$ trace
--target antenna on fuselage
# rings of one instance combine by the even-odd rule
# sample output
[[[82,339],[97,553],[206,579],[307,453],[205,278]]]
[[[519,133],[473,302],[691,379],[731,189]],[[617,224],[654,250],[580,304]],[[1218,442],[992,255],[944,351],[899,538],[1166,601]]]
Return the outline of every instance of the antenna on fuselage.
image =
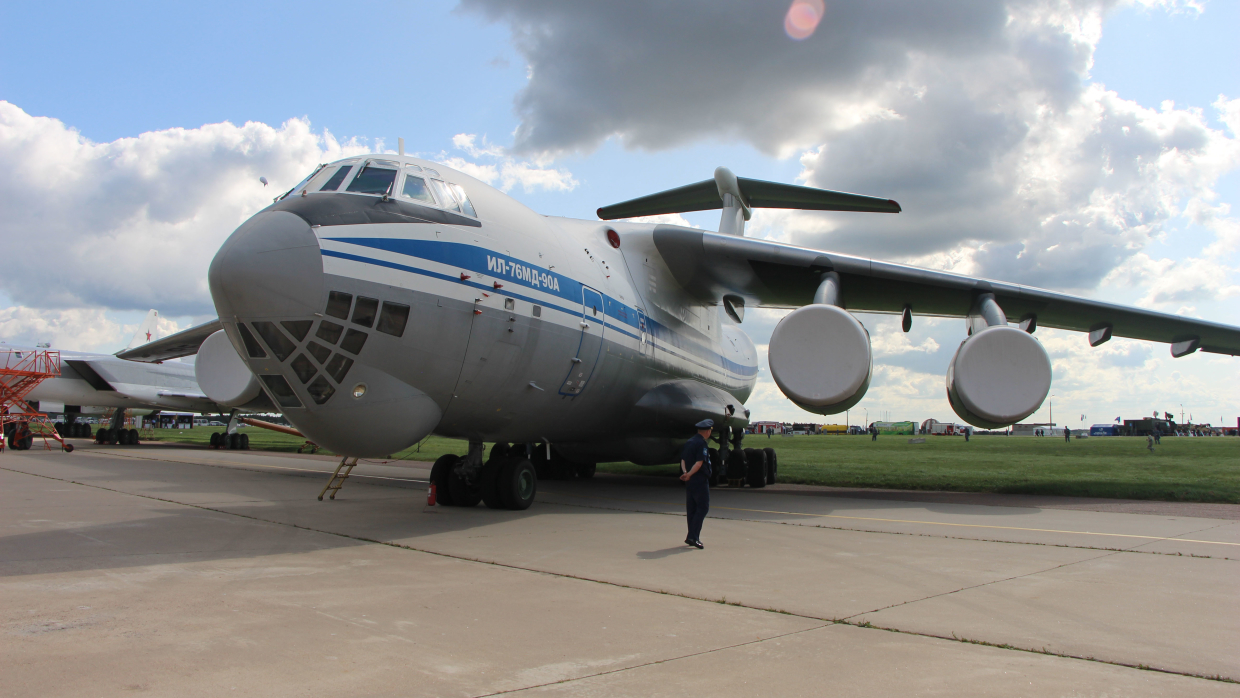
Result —
[[[402,158],[405,154],[405,148],[404,139],[398,136],[398,153]]]

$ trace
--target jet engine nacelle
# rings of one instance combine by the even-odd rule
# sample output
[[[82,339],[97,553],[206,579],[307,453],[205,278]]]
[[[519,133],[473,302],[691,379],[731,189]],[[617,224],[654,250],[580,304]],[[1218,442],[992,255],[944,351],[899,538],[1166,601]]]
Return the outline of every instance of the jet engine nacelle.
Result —
[[[835,414],[851,408],[863,398],[871,381],[873,363],[869,334],[860,322],[845,310],[834,305],[818,303],[797,309],[782,319],[773,332],[768,349],[768,359],[773,379],[786,397],[805,410],[818,414]]]
[[[195,377],[200,388],[211,400],[225,407],[240,407],[256,399],[261,393],[259,382],[237,353],[224,331],[220,330],[208,337],[199,348],[195,362]]]
[[[1037,339],[1021,329],[1004,325],[995,325],[974,333],[962,343],[950,362],[946,378],[948,399],[955,413],[968,424],[983,428],[1005,427],[1025,419],[1039,408],[1048,394],[1051,383],[1051,363],[1045,350]]]

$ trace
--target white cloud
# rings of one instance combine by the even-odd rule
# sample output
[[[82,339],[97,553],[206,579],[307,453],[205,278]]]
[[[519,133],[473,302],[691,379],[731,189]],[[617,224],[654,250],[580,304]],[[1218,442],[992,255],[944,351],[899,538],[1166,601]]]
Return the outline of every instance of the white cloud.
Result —
[[[475,134],[462,134],[453,137],[453,144],[456,149],[465,152],[473,161],[457,156],[450,157],[445,153],[440,156],[444,163],[508,193],[519,185],[523,191],[532,192],[540,190],[558,192],[572,191],[579,184],[569,171],[543,166],[536,160],[519,160],[510,156],[505,149],[488,141],[485,136],[480,138]],[[484,159],[494,161],[489,163],[480,163],[473,160]]]
[[[107,317],[105,308],[81,308],[53,311],[17,306],[0,309],[0,339],[9,344],[30,346],[40,343],[51,343],[51,348],[75,351],[94,351],[102,347],[109,347],[129,338],[138,326],[124,326]]]
[[[225,123],[152,132],[107,143],[94,143],[56,119],[31,116],[11,103],[0,101],[0,246],[21,251],[29,263],[8,265],[0,280],[0,291],[22,306],[52,308],[104,306],[121,310],[144,310],[156,304],[166,315],[214,314],[205,280],[207,266],[223,240],[243,221],[310,172],[316,164],[365,150],[359,143],[340,143],[328,133],[315,134],[306,120],[293,119],[276,128],[252,121],[241,126]],[[258,182],[265,175],[271,186]]]

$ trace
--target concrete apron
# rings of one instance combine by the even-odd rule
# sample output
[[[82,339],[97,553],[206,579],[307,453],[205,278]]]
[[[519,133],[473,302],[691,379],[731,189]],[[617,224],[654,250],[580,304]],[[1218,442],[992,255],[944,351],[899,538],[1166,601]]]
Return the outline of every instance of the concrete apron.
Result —
[[[956,637],[1192,674],[1237,676],[1233,561],[1071,547],[1075,537],[1048,546],[994,541],[1029,533],[990,529],[984,539],[948,538],[939,522],[1013,520],[1043,529],[1182,535],[1203,520],[1155,522],[1156,517],[1057,511],[918,511],[908,503],[848,502],[848,516],[934,522],[881,533],[804,525],[805,513],[839,512],[840,503],[821,498],[719,491],[705,532],[706,552],[680,547],[684,519],[641,512],[640,508],[673,511],[677,490],[547,482],[538,504],[527,513],[425,507],[423,486],[412,479],[351,481],[335,503],[316,502],[321,475],[259,466],[323,468],[324,463],[233,452],[210,468],[192,463],[204,452],[178,451],[173,462],[100,451],[89,454],[25,454],[0,461],[0,482],[13,504],[0,509],[0,597],[5,598],[0,663],[19,684],[14,695],[121,691],[131,685],[190,695],[224,690],[337,692],[363,686],[366,693],[475,694],[537,686],[578,693],[817,693],[824,683],[862,695],[916,692],[1061,694],[1235,692],[1235,685],[926,637]],[[802,512],[793,526],[726,513],[734,508]],[[828,618],[891,628],[901,633],[829,624]]]

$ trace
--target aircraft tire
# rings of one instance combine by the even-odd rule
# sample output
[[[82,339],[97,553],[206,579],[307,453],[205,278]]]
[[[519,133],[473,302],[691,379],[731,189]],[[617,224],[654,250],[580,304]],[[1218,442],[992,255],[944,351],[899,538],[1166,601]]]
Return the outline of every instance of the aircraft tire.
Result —
[[[481,487],[471,485],[451,468],[449,468],[448,484],[451,495],[453,506],[464,507],[474,507],[482,500]]]
[[[763,448],[766,459],[767,484],[772,485],[776,484],[777,478],[777,456],[774,448]]]
[[[480,477],[480,487],[482,500],[489,509],[502,509],[507,508],[502,496],[501,488],[499,482],[508,459],[491,459],[484,464]]]
[[[446,454],[435,461],[431,469],[430,480],[435,486],[437,503],[444,506],[454,506],[449,481],[452,469],[457,463],[460,457],[450,454]]]
[[[574,464],[574,468],[576,477],[582,479],[592,479],[596,472],[596,463],[584,463],[582,464]]]
[[[240,437],[240,446],[241,450],[249,450],[250,448],[249,438],[248,434],[241,434]],[[135,432],[135,444],[137,443],[136,438],[137,434]]]
[[[509,457],[511,450],[514,450],[506,443],[496,442],[491,449],[489,460],[499,461]]]
[[[33,443],[33,435],[27,432],[25,436],[20,439],[20,446],[21,450],[31,450]]]
[[[505,508],[518,511],[528,509],[535,499],[537,490],[537,477],[535,469],[528,459],[522,458],[514,458],[508,460],[500,470],[496,488],[504,502]]]
[[[210,447],[215,448],[220,445],[220,434],[217,432],[212,432],[210,436],[209,443]]]
[[[731,481],[740,480],[745,477],[747,469],[747,463],[745,450],[737,448],[730,451],[726,469],[726,478]]]
[[[745,454],[747,462],[746,477],[746,484],[752,488],[763,488],[766,484],[766,462],[765,455],[760,449],[745,449]]]

